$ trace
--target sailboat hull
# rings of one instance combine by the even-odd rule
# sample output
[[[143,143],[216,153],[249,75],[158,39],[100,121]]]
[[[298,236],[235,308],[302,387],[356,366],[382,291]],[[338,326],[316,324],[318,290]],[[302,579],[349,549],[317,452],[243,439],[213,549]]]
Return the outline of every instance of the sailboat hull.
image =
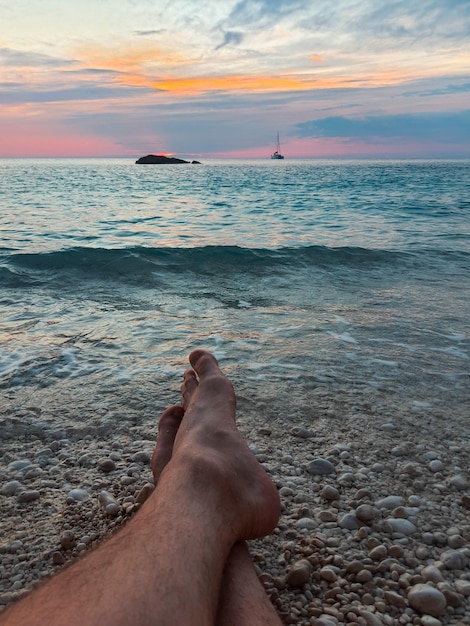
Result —
[[[285,158],[284,157],[280,152],[280,148],[279,133],[277,135],[277,143],[275,152],[271,155],[271,159],[277,160],[281,160]]]

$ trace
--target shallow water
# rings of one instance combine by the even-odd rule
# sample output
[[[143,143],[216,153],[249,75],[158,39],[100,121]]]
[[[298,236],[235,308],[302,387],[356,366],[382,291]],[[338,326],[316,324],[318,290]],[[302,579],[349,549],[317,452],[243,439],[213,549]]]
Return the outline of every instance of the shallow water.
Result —
[[[0,160],[0,330],[0,384],[8,394],[58,385],[81,383],[85,395],[111,388],[125,400],[148,379],[177,385],[190,348],[206,347],[214,351],[235,380],[255,393],[273,383],[299,395],[318,385],[369,389],[374,393],[392,392],[409,406],[464,406],[469,400],[470,162],[429,162],[211,161],[199,166],[137,166],[126,160]]]

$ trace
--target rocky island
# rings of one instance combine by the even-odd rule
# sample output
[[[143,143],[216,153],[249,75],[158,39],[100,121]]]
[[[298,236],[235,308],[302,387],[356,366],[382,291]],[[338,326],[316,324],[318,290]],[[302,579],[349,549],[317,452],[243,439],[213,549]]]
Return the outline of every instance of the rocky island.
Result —
[[[189,164],[187,163],[196,164],[200,164],[200,162],[194,160],[190,162],[182,159],[172,157],[168,157],[163,155],[148,155],[138,159],[135,164]]]

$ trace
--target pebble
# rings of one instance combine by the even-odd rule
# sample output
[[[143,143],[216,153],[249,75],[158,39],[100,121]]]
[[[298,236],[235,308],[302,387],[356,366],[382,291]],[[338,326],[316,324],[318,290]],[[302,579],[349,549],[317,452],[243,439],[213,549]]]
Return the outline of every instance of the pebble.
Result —
[[[309,561],[302,559],[293,564],[289,570],[286,576],[286,584],[290,587],[300,587],[307,583],[310,577],[313,568]]]
[[[60,546],[66,550],[71,549],[76,546],[76,540],[75,535],[72,531],[68,530],[63,532],[60,538]]]
[[[411,607],[421,613],[428,614],[436,618],[441,616],[445,611],[447,604],[445,596],[437,589],[429,585],[423,584],[417,584],[410,588],[408,592],[408,602]]]
[[[470,580],[461,579],[457,579],[455,582],[455,588],[457,592],[465,596],[470,596]]]
[[[356,508],[355,513],[356,518],[363,522],[368,523],[373,521],[379,513],[377,509],[370,505],[366,504],[362,504]]]
[[[467,559],[463,553],[463,552],[456,550],[451,550],[441,553],[440,559],[444,566],[448,569],[454,570],[455,569],[460,570],[465,568],[467,563]]]
[[[457,474],[459,475],[452,476],[450,479],[449,483],[453,486],[457,488],[459,490],[464,490],[470,487],[470,484],[466,478],[461,474]]]
[[[114,496],[105,490],[104,490],[99,493],[99,500],[100,506],[103,512],[110,517],[114,517],[120,511],[120,507],[117,501]]]
[[[389,509],[391,510],[399,506],[403,506],[405,503],[405,499],[400,496],[391,495],[376,501],[375,505],[380,509]]]
[[[131,461],[140,463],[149,464],[151,459],[151,454],[147,451],[140,451],[138,452],[137,452],[131,456]]]
[[[355,530],[359,528],[360,524],[356,517],[353,513],[346,513],[340,518],[338,523],[340,527],[350,530]]]
[[[36,500],[40,498],[40,494],[39,491],[35,490],[26,490],[20,492],[17,497],[17,501],[20,503],[28,503]]]
[[[425,581],[430,581],[436,583],[440,582],[444,580],[443,574],[439,568],[433,565],[428,565],[421,570],[421,575]]]
[[[406,519],[396,518],[388,518],[385,520],[384,527],[385,531],[391,533],[397,533],[405,535],[409,535],[413,534],[418,531],[416,527],[413,523]]]
[[[429,615],[423,615],[420,620],[422,626],[442,626],[442,622],[438,619]]]
[[[334,465],[330,461],[320,458],[318,458],[313,460],[309,463],[307,468],[308,472],[314,475],[324,475],[334,473],[336,470]]]
[[[369,552],[370,559],[371,558],[376,561],[384,559],[387,556],[388,552],[387,547],[384,545],[379,545],[375,547]]]
[[[67,495],[67,499],[80,502],[85,501],[90,497],[88,492],[83,489],[77,488],[69,491]]]
[[[307,439],[311,438],[315,436],[315,433],[311,430],[304,427],[293,427],[290,432],[292,436],[299,438],[306,439]]]
[[[146,483],[139,492],[136,497],[136,503],[140,505],[144,503],[153,492],[155,490],[155,486],[154,485],[150,483]]]
[[[98,459],[98,465],[99,469],[105,473],[108,473],[112,471],[116,468],[115,462],[111,459],[108,458]]]
[[[429,467],[432,472],[437,473],[435,472],[440,472],[444,469],[444,465],[441,460],[437,459],[430,461]]]
[[[338,575],[336,573],[333,568],[326,566],[322,568],[321,568],[319,572],[321,578],[329,582],[334,582],[338,579]]]
[[[303,517],[295,522],[295,526],[299,528],[302,528],[310,530],[316,529],[318,526],[317,522],[316,522],[312,519],[307,517]]]
[[[13,480],[6,483],[2,486],[1,493],[3,495],[9,496],[16,495],[19,491],[23,489],[23,485],[18,481],[17,480]]]
[[[330,485],[325,485],[321,492],[320,493],[321,497],[326,500],[337,500],[339,497],[339,491],[334,487]]]

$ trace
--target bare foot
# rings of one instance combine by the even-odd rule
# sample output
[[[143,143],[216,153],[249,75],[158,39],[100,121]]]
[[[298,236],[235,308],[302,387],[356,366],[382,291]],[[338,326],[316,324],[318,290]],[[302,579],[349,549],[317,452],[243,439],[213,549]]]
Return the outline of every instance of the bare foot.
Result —
[[[255,458],[237,429],[235,423],[235,395],[232,385],[219,368],[215,357],[203,350],[196,350],[189,355],[192,368],[186,371],[181,389],[184,415],[174,440],[171,459],[167,467],[175,471],[186,467],[200,491],[216,500],[219,510],[224,511],[228,522],[234,530],[236,540],[255,538],[269,534],[277,524],[280,512],[280,505],[277,490],[262,467]],[[159,478],[162,466],[162,459],[168,459],[168,446],[163,436],[160,451],[156,450],[151,466]],[[165,428],[161,427],[159,437],[167,430],[172,432],[180,414],[173,407],[163,414]]]

